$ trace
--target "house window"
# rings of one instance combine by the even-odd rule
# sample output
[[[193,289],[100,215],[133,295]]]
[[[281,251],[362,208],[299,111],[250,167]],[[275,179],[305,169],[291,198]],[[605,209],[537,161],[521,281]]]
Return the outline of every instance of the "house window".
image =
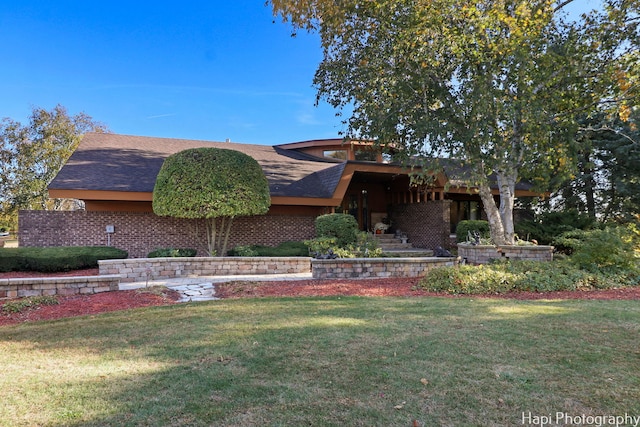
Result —
[[[356,150],[355,153],[355,160],[360,161],[377,161],[377,154],[375,151],[369,150]]]
[[[327,150],[323,151],[323,157],[341,160],[347,160],[348,156],[347,155],[347,150]]]

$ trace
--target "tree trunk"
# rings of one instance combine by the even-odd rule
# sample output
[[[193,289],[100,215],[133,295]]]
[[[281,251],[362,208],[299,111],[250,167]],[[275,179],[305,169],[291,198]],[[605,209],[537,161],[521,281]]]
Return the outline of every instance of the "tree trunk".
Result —
[[[505,244],[504,229],[500,213],[492,194],[491,189],[488,184],[484,183],[479,185],[479,192],[484,208],[485,212],[487,215],[492,241],[497,245],[501,245]]]
[[[216,256],[216,218],[210,218],[206,220],[207,236],[207,251],[209,256]]]
[[[227,225],[225,230],[221,230],[222,233],[224,233],[224,241],[221,248],[220,256],[224,256],[226,254],[227,250],[228,243],[231,231],[231,227],[234,219],[234,217],[229,217],[228,220]]]
[[[515,185],[517,177],[517,173],[514,169],[508,172],[496,171],[497,179],[500,196],[500,205],[499,212],[503,227],[504,238],[505,244],[511,245],[515,243],[515,234],[514,227],[513,210],[515,198]]]

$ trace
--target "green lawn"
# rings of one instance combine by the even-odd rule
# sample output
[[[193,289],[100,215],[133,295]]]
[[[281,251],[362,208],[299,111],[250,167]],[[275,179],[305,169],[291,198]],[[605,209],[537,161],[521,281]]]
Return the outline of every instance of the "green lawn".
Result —
[[[328,298],[230,300],[142,309],[81,318],[0,327],[0,426],[254,426],[258,425],[369,426],[522,426],[522,417],[538,417],[561,412],[571,416],[640,416],[640,304],[636,301],[522,301],[467,298]]]

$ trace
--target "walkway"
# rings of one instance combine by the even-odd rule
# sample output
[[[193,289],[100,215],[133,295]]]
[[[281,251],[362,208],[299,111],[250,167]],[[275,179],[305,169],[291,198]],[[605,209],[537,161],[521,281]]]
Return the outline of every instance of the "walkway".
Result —
[[[165,286],[168,288],[179,292],[181,296],[179,302],[202,301],[216,300],[215,293],[215,283],[235,281],[277,281],[300,280],[311,280],[312,276],[311,271],[307,273],[282,274],[244,275],[220,276],[211,276],[189,277],[171,279],[153,280],[146,282],[120,283],[119,290],[128,290],[137,289],[154,286]]]

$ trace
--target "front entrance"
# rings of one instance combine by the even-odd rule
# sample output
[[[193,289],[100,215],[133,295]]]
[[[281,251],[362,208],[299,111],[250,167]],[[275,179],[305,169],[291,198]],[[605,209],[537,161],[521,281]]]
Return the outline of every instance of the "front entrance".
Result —
[[[357,221],[359,225],[359,229],[363,231],[367,231],[371,229],[369,205],[369,191],[364,189],[360,191],[348,194],[340,209],[336,210],[352,215]]]

